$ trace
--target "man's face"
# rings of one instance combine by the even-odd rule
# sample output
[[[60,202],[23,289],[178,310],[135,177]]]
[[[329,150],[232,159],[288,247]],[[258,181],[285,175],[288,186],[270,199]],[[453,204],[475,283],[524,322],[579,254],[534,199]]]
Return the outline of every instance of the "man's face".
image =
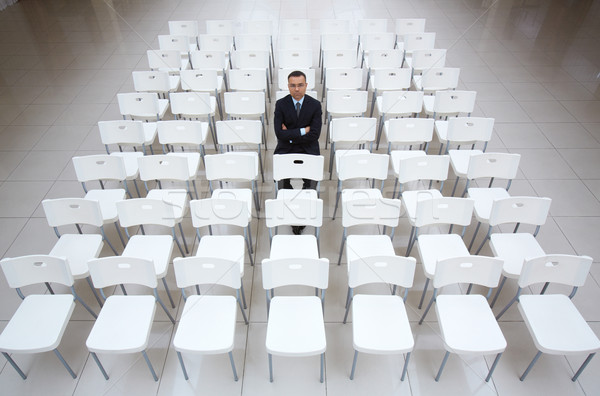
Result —
[[[305,77],[302,76],[298,77],[288,77],[288,86],[291,96],[296,100],[300,100],[305,94],[307,87]]]

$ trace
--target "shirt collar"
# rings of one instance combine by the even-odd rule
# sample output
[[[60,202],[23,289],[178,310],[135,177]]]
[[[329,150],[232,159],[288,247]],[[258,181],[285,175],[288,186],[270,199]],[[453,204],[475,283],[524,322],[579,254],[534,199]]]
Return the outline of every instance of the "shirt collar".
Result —
[[[300,103],[301,108],[302,107],[305,96],[303,96],[300,100],[296,100],[292,97],[293,102],[294,106],[295,107],[297,103]]]

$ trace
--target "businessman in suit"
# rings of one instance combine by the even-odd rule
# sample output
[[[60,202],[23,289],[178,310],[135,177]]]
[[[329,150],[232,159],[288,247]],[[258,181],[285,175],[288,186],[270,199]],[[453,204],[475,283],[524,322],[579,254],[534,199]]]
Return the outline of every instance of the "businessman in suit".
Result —
[[[274,154],[283,154],[298,153],[314,155],[320,155],[319,143],[322,121],[322,109],[319,101],[305,94],[307,88],[306,75],[300,71],[294,71],[288,75],[288,86],[290,94],[276,102],[274,116],[274,128],[278,141]],[[316,188],[316,181],[308,179],[303,179],[303,189]],[[280,188],[287,189],[293,189],[289,179],[284,179],[280,184]],[[293,230],[295,234],[300,234],[304,227],[294,226]]]

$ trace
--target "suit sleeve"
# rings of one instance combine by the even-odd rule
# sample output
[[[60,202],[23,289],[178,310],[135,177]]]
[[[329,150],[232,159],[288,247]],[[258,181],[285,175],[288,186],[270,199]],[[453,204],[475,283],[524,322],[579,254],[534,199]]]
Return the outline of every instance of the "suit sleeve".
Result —
[[[314,100],[310,102],[314,108],[314,110],[311,116],[310,124],[310,131],[303,136],[299,137],[301,142],[307,142],[318,141],[320,135],[322,124],[322,111],[321,104],[318,100]]]

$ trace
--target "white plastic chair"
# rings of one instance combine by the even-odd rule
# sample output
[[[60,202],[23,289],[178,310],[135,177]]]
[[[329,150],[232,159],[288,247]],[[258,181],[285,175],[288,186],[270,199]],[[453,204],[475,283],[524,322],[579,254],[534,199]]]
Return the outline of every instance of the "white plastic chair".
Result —
[[[461,145],[472,145],[471,149],[475,149],[474,145],[479,142],[484,142],[482,151],[486,151],[487,143],[491,140],[492,136],[495,118],[473,117],[454,117],[447,120],[437,120],[435,123],[435,132],[437,137],[441,144],[439,153],[440,155],[445,144],[446,146],[445,153],[449,153],[449,148],[451,144],[457,144],[459,149]]]
[[[460,68],[442,67],[434,67],[423,71],[422,75],[417,75],[413,76],[413,84],[417,91],[423,91],[428,94],[431,94],[437,91],[449,90],[453,90],[457,88],[459,82]]]
[[[262,140],[261,131],[261,123],[257,120],[229,120],[225,121],[218,121],[216,124],[217,139],[220,146],[220,152],[223,153],[226,146],[228,151],[236,148],[233,146],[238,146],[257,145],[258,149],[257,151],[258,155],[260,170],[262,178],[262,182],[264,182],[264,177],[263,164],[261,152],[261,144]]]
[[[482,178],[490,178],[488,188],[492,187],[493,182],[496,178],[500,178],[508,180],[506,191],[510,188],[512,180],[516,177],[521,156],[520,154],[502,153],[484,153],[478,150],[450,150],[449,154],[452,167],[456,177],[454,186],[451,194],[453,197],[460,177],[466,178],[466,184],[461,196],[465,195],[469,187],[471,180]]]
[[[190,63],[188,57],[182,57],[180,50],[147,50],[147,58],[150,70],[165,71],[171,74],[177,74],[182,70],[188,69],[190,67]]]
[[[369,52],[369,56],[365,61],[367,69],[366,89],[368,90],[370,85],[374,84],[376,79],[373,77],[377,71],[384,70],[389,71],[390,69],[403,77],[408,79],[408,85],[404,80],[401,88],[391,87],[386,87],[386,84],[380,83],[377,87],[380,91],[385,90],[408,89],[410,86],[410,76],[406,77],[406,75],[411,73],[399,67],[401,66],[403,58],[403,51],[399,49],[374,49]],[[395,76],[390,76],[391,82],[395,82],[396,78],[392,78]]]
[[[120,112],[122,115],[125,121],[128,115],[132,120],[157,121],[161,120],[169,107],[169,99],[159,99],[158,94],[154,93],[145,93],[121,93],[117,94],[117,98]]]
[[[292,49],[279,49],[278,54],[279,68],[284,69],[308,69],[312,68],[313,64],[313,57],[312,50],[306,50],[300,49],[296,50]],[[281,70],[280,73],[281,76]]]
[[[272,248],[276,250],[286,250],[282,246],[273,246],[273,240],[274,236],[273,229],[274,227],[276,235],[278,227],[283,225],[298,226],[311,226],[315,228],[315,236],[318,247],[323,215],[323,201],[318,198],[315,190],[287,190],[283,189],[278,192],[276,199],[267,199],[265,202],[265,209],[266,223],[269,233],[269,240]],[[278,238],[275,243],[283,244],[287,242],[292,242],[296,239],[293,235],[291,238]],[[298,247],[291,243],[287,248],[292,252]]]
[[[373,93],[371,104],[371,111],[370,116],[372,117],[375,107],[376,99],[381,96],[384,91],[396,91],[409,90],[411,83],[411,78],[410,71],[404,68],[394,67],[396,68],[384,68],[382,67],[368,72],[367,85],[367,90],[369,90],[369,85]]]
[[[319,30],[321,35],[329,34],[342,33],[350,33],[350,20],[338,19],[320,19],[319,24]]]
[[[156,275],[152,260],[133,257],[116,256],[90,260],[89,264],[92,281],[106,299],[103,307],[86,341],[86,346],[107,381],[109,377],[98,357],[97,353],[110,353],[117,354],[141,352],[148,366],[155,381],[159,381],[146,352],[156,307],[154,303],[159,302],[173,324],[176,323],[158,295]],[[145,286],[153,289],[154,296],[146,295],[112,295],[106,298],[102,289],[114,285],[133,284]]]
[[[357,90],[362,88],[362,77],[363,73],[362,69],[354,68],[325,68],[325,77],[323,81],[322,98],[326,97],[326,92],[333,90]]]
[[[267,49],[263,50],[243,49],[238,49],[232,53],[233,63],[237,69],[259,69],[263,70],[268,84],[272,84],[272,67],[269,49],[269,39],[265,35],[267,42]]]
[[[230,89],[233,91],[258,91],[263,93],[268,99],[269,103],[271,102],[270,89],[264,70],[258,69],[230,69],[229,74]],[[265,108],[265,114],[267,111],[267,104],[266,100],[264,104]]]
[[[324,381],[324,356],[326,348],[325,328],[323,314],[323,308],[325,293],[328,283],[329,261],[323,258],[318,259],[300,258],[288,258],[286,259],[263,259],[262,264],[262,282],[266,292],[268,316],[266,338],[266,349],[268,354],[270,382],[273,380],[272,356],[305,356],[320,355],[320,382]],[[321,296],[280,296],[272,297],[272,289],[288,285],[309,286],[321,290]]]
[[[147,193],[149,192],[148,181],[156,180],[159,188],[162,189],[162,180],[186,182],[186,191],[192,200],[190,181],[193,186],[196,198],[199,198],[196,184],[196,180],[200,162],[200,154],[195,152],[188,152],[186,153],[169,153],[165,154],[139,157],[138,161],[138,165],[140,172],[140,178],[144,183]]]
[[[390,157],[393,173],[396,177],[394,186],[393,197],[396,193],[396,188],[399,184],[399,190],[398,197],[403,196],[409,212],[413,214],[418,197],[423,191],[427,191],[433,197],[442,197],[441,193],[444,183],[447,178],[449,165],[449,157],[445,156],[427,155],[424,151],[416,150],[411,151],[399,150],[391,151]],[[406,183],[417,181],[423,181],[429,179],[429,184],[426,190],[419,189],[411,191],[403,191]],[[441,183],[438,189],[432,189],[433,180]]]
[[[224,95],[225,111],[229,119],[233,118],[250,119],[254,119],[259,118],[262,124],[263,140],[266,149],[268,149],[267,144],[267,140],[265,124],[266,104],[264,92],[253,92],[249,91],[241,92],[226,92]],[[266,119],[266,123],[269,124],[268,117]]]
[[[358,63],[357,54],[355,48],[345,48],[326,49],[322,50],[321,67],[321,82],[325,83],[324,79],[328,68],[336,69],[337,68],[358,68]]]
[[[502,312],[509,308],[514,302],[518,300],[518,307],[538,352],[520,378],[522,382],[543,353],[554,355],[569,355],[589,353],[586,359],[571,379],[574,383],[600,348],[600,341],[571,300],[579,287],[583,286],[591,267],[592,258],[585,256],[557,255],[546,255],[525,260],[523,270],[519,278],[517,294]],[[556,283],[573,287],[571,294],[567,296],[560,294],[544,294],[549,283]],[[540,295],[522,295],[522,289],[540,282],[547,282]]]
[[[392,153],[392,145],[410,146],[411,149],[413,145],[419,145],[422,150],[426,153],[433,136],[434,124],[433,119],[417,118],[399,118],[385,121],[383,131],[388,142],[388,154]]]
[[[426,19],[422,18],[400,18],[395,20],[395,32],[397,36],[397,41],[400,42],[402,41],[404,35],[410,33],[422,33],[425,29]]]
[[[9,354],[29,354],[53,351],[72,377],[76,379],[76,375],[57,349],[60,343],[75,307],[74,298],[78,298],[90,312],[95,315],[76,294],[73,285],[74,281],[70,271],[69,266],[64,258],[40,255],[1,259],[0,263],[9,287],[14,288],[23,300],[0,335],[0,351],[18,373],[24,381],[27,377]],[[24,296],[20,288],[44,282],[55,282],[70,287],[73,294],[42,294]]]
[[[225,86],[225,90],[229,89],[226,72],[229,67],[228,59],[224,51],[214,51],[205,50],[201,51],[190,51],[190,60],[192,64],[192,69],[197,70],[211,70],[217,72],[219,76],[223,79]]]
[[[366,113],[368,102],[368,94],[366,91],[348,90],[335,90],[327,92],[326,117],[327,126],[326,143],[326,148],[330,138],[329,131],[329,125],[333,117],[362,117]]]
[[[311,34],[311,19],[281,19],[279,22],[279,35],[294,34]]]
[[[206,30],[207,34],[226,35],[233,36],[235,32],[234,25],[234,20],[214,20],[210,19],[205,21]]]
[[[280,34],[278,38],[278,50],[312,50],[312,37],[310,33],[290,32],[292,33]]]
[[[278,193],[278,185],[280,180],[297,178],[306,179],[317,181],[316,190],[318,196],[320,191],[320,184],[323,179],[324,167],[324,157],[305,154],[273,154],[273,179],[275,183],[275,192]]]
[[[127,180],[133,180],[139,197],[139,192],[135,178],[139,177],[139,169],[137,165],[137,157],[142,156],[142,153],[126,153],[129,154],[135,154],[134,156],[126,155],[117,155],[120,153],[114,153],[110,155],[102,154],[97,155],[77,156],[72,158],[72,160],[77,179],[82,185],[85,193],[88,193],[87,183],[91,181],[98,181],[102,189],[105,189],[105,181],[114,181],[122,183],[127,194],[131,199],[132,195],[127,187]]]
[[[198,49],[196,43],[190,43],[189,37],[185,35],[174,35],[171,34],[167,35],[158,35],[159,50],[171,50],[178,51],[184,56],[189,56],[189,51]]]
[[[406,55],[407,58],[412,55],[413,51],[417,50],[426,49],[433,49],[435,44],[436,32],[419,32],[417,33],[405,33],[402,38]]]
[[[168,93],[177,91],[180,86],[180,76],[170,76],[167,72],[161,71],[133,71],[132,73],[134,88],[137,92],[152,92],[162,94],[164,99]]]
[[[232,64],[230,54],[233,48],[234,44],[234,40],[233,35],[225,34],[201,34],[198,36],[199,48],[202,51],[219,51],[224,53],[228,63],[231,68]],[[192,59],[192,64],[196,67],[194,64]]]
[[[466,91],[452,90],[450,91],[436,91],[434,96],[425,96],[423,99],[423,109],[427,116],[432,115],[434,119],[437,117],[445,117],[456,116],[461,113],[465,113],[469,116],[474,110],[476,95],[476,91]]]
[[[383,198],[379,190],[363,190],[345,189],[342,194],[342,220],[343,232],[338,261],[340,266],[344,247],[347,241],[346,255],[349,263],[358,258],[372,255],[395,256],[394,248],[392,244],[395,228],[398,224],[400,215],[401,204],[399,200]],[[348,227],[365,224],[383,226],[382,235],[347,235]],[[386,232],[387,226],[392,229],[389,237]]]
[[[237,302],[247,324],[247,320],[239,298],[241,279],[237,263],[220,258],[188,257],[174,259],[174,267],[177,284],[181,289],[185,302],[180,322],[173,339],[173,345],[176,351],[185,379],[190,380],[183,360],[182,353],[209,355],[224,353],[228,353],[235,381],[238,379],[232,352],[234,348],[234,342],[236,322],[236,299],[232,296],[210,295],[192,295],[187,298],[184,288],[206,284],[226,286],[235,289],[238,294]]]
[[[253,34],[268,35],[270,39],[270,51],[272,59],[274,58],[273,41],[273,20],[247,20],[242,22],[242,31],[246,34]]]
[[[195,44],[197,50],[198,43],[198,39],[199,31],[198,21],[190,20],[185,20],[183,21],[168,21],[169,33],[172,35],[186,36],[191,44]]]
[[[363,35],[367,34],[376,33],[383,33],[387,32],[388,24],[388,19],[358,19],[357,22],[357,31],[361,41]]]
[[[350,150],[365,149],[365,144],[369,145],[369,152],[372,152],[372,147],[376,134],[376,118],[354,117],[347,118],[336,118],[331,121],[331,132],[330,136],[331,142],[331,149],[329,167],[330,179],[331,181],[334,159],[337,164],[339,161],[339,157],[346,154],[347,149],[336,150],[336,144],[350,144]]]
[[[157,135],[157,123],[153,122],[146,122],[131,120],[116,120],[112,121],[99,121],[98,124],[101,140],[105,147],[107,154],[111,154],[108,146],[115,144],[119,146],[119,152],[114,154],[122,156],[129,163],[132,157],[137,165],[137,158],[138,154],[122,153],[122,146],[133,146],[134,151],[137,151],[136,146],[141,146],[144,155],[146,152],[146,147],[150,147],[150,152],[153,153],[152,145]]]
[[[368,68],[375,66],[370,63],[372,51],[385,51],[390,54],[392,54],[396,43],[396,36],[394,33],[384,32],[379,32],[377,33],[365,33],[360,36],[360,41],[359,52],[361,55],[361,69],[364,65]],[[397,63],[390,67],[401,67],[404,53],[403,50],[396,50],[399,55]]]
[[[206,178],[209,182],[209,188],[213,198],[232,198],[242,200],[248,203],[250,209],[253,200],[258,213],[260,210],[260,203],[256,184],[259,168],[258,154],[253,152],[228,152],[223,154],[209,155],[205,156]],[[251,182],[251,189],[241,188],[213,189],[213,182],[219,181],[222,187],[222,181],[241,182]]]
[[[352,321],[354,356],[350,378],[353,379],[359,352],[373,354],[394,354],[407,353],[401,377],[401,382],[405,378],[411,353],[414,347],[414,340],[404,303],[407,295],[408,289],[412,287],[415,268],[416,259],[393,256],[364,256],[353,260],[349,260],[348,269],[348,298],[344,324],[351,304],[353,317]],[[397,286],[405,288],[404,300],[395,295],[354,294],[354,289],[363,285],[384,283],[388,288],[393,285],[394,291]]]
[[[317,64],[321,67],[321,71],[323,74],[324,58],[324,52],[345,50],[349,51],[350,50],[354,51],[354,59],[356,60],[358,45],[358,36],[347,31],[348,32],[322,33],[320,37],[319,64]],[[355,67],[358,65],[351,65],[350,67]],[[332,68],[336,65],[332,63]]]
[[[411,58],[406,58],[406,64],[411,69],[412,75],[420,75],[432,68],[441,68],[445,67],[447,49],[423,49],[421,50],[414,50]]]
[[[272,76],[272,70],[274,66],[274,62],[271,51],[272,43],[272,38],[270,34],[239,34],[235,36],[235,42],[236,50],[234,54],[238,51],[246,52],[246,51],[256,54],[254,55],[260,54],[260,68],[264,68],[268,69],[268,74],[267,79]],[[258,66],[249,66],[238,63],[236,67],[239,68],[254,68]],[[246,62],[250,62],[255,65],[258,60],[259,62],[258,55],[252,59],[246,60]]]
[[[209,126],[207,122],[180,120],[171,120],[169,121],[161,121],[157,123],[158,135],[158,139],[163,148],[163,153],[174,152],[174,146],[181,146],[182,150],[186,147],[191,147],[198,150],[204,162],[206,138],[207,140]],[[194,154],[182,151],[178,153],[182,155]]]
[[[205,92],[210,94],[215,97],[221,119],[223,118],[223,111],[222,107],[221,94],[223,91],[223,76],[218,74],[217,70],[205,69],[200,69],[198,70],[185,70],[180,73],[181,81],[181,86],[184,91]]]
[[[384,124],[387,117],[415,117],[420,113],[424,102],[423,92],[407,91],[384,91],[382,95],[377,97],[375,102],[379,117],[379,124],[377,136],[377,148],[378,150]]]
[[[216,107],[216,98],[205,92],[179,92],[170,94],[171,110],[176,119],[207,120],[213,137],[213,141],[216,149],[218,143],[215,132],[215,122],[214,118]]]
[[[502,261],[496,258],[481,256],[468,256],[442,259],[438,261],[433,279],[434,293],[419,322],[422,323],[434,301],[436,302],[436,312],[446,353],[435,379],[438,382],[450,353],[465,354],[497,354],[484,381],[489,381],[507,344],[500,328],[485,297],[481,295],[470,295],[471,285],[475,284],[490,288],[488,298],[491,293],[491,289],[497,286],[502,265]],[[470,283],[467,295],[438,295],[439,289],[445,286],[459,283]]]

